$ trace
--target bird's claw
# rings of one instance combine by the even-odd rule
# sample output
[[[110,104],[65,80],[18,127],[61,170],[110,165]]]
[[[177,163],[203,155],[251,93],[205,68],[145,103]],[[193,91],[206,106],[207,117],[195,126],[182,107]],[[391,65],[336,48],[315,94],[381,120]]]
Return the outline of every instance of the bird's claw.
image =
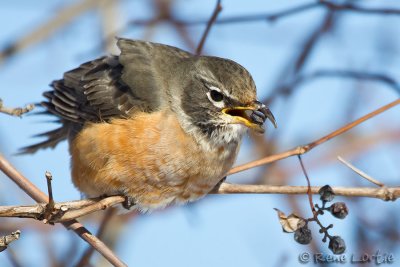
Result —
[[[130,210],[130,208],[136,204],[136,203],[135,199],[129,196],[125,196],[125,200],[122,204],[122,205],[125,209]]]

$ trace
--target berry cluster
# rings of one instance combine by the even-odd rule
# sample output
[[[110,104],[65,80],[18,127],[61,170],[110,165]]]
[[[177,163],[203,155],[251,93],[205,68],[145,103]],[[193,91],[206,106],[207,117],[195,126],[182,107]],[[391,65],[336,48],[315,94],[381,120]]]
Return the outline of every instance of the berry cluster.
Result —
[[[339,219],[344,219],[348,214],[348,208],[344,202],[336,202],[327,207],[327,203],[333,201],[335,194],[329,185],[325,185],[318,191],[322,205],[315,204],[315,208],[313,208],[313,217],[306,219],[296,215],[297,214],[291,214],[287,216],[281,211],[277,210],[281,225],[282,225],[284,232],[293,232],[295,241],[301,244],[309,244],[312,239],[311,231],[308,227],[309,222],[316,222],[320,228],[319,232],[324,235],[322,241],[325,242],[329,239],[329,249],[335,254],[341,254],[345,252],[346,248],[344,240],[339,236],[333,236],[328,233],[329,228],[333,228],[333,224],[329,224],[327,227],[323,226],[318,217],[326,212],[330,212],[335,217]]]

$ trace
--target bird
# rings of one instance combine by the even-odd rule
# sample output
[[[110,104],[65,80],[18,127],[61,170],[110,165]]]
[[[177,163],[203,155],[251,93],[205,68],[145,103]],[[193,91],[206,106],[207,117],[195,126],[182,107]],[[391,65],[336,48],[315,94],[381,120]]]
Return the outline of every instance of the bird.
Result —
[[[22,153],[33,153],[42,148],[53,148],[61,141],[68,140],[71,159],[71,175],[73,184],[84,196],[91,197],[122,195],[126,197],[128,205],[140,211],[145,212],[195,201],[206,195],[224,179],[235,161],[243,138],[248,129],[258,133],[264,133],[267,118],[276,128],[276,121],[270,109],[257,99],[255,83],[250,73],[242,66],[231,60],[213,56],[200,56],[169,45],[117,37],[117,45],[120,50],[120,55],[107,55],[85,63],[72,70],[65,72],[62,79],[51,82],[52,90],[43,93],[46,100],[40,103],[44,109],[43,113],[56,116],[60,127],[41,134],[46,140],[22,149]]]

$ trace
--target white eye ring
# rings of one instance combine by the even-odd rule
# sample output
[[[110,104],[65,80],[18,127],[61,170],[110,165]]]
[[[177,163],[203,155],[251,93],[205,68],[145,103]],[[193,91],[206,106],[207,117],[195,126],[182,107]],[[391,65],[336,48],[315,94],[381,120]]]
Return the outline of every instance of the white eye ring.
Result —
[[[207,87],[211,90],[215,90],[216,91],[221,92],[221,91],[218,87],[212,86]]]
[[[209,100],[213,103],[213,105],[219,108],[224,108],[225,106],[223,99],[219,100],[218,101],[213,99],[212,92],[212,91],[220,93],[223,97],[223,95],[220,89],[214,86],[209,86],[209,90],[210,89],[207,93],[207,96]]]

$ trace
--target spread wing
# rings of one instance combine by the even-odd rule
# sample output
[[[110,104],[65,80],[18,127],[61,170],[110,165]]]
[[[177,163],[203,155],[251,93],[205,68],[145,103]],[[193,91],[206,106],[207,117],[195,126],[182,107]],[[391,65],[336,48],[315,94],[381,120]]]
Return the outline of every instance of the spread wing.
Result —
[[[117,43],[121,51],[120,56],[113,56],[103,57],[83,64],[77,68],[65,73],[63,79],[54,81],[51,85],[53,90],[43,93],[47,100],[41,103],[46,108],[46,112],[57,116],[63,125],[59,128],[38,136],[46,136],[47,140],[35,145],[24,148],[22,153],[32,153],[41,148],[54,147],[59,142],[71,136],[71,130],[75,134],[87,122],[103,122],[115,118],[126,118],[134,115],[137,110],[149,112],[159,109],[163,104],[165,92],[165,82],[160,72],[168,69],[170,64],[191,56],[188,52],[169,46],[147,42],[130,40],[120,38]]]
[[[51,85],[54,90],[43,93],[47,100],[41,103],[50,113],[60,117],[63,121],[77,123],[82,125],[86,122],[95,122],[106,121],[112,118],[128,116],[134,107],[142,107],[146,105],[139,96],[135,94],[135,91],[122,81],[121,77],[122,73],[122,66],[118,61],[118,57],[104,57],[93,61],[88,62],[75,69],[65,73],[63,79],[54,81]]]

